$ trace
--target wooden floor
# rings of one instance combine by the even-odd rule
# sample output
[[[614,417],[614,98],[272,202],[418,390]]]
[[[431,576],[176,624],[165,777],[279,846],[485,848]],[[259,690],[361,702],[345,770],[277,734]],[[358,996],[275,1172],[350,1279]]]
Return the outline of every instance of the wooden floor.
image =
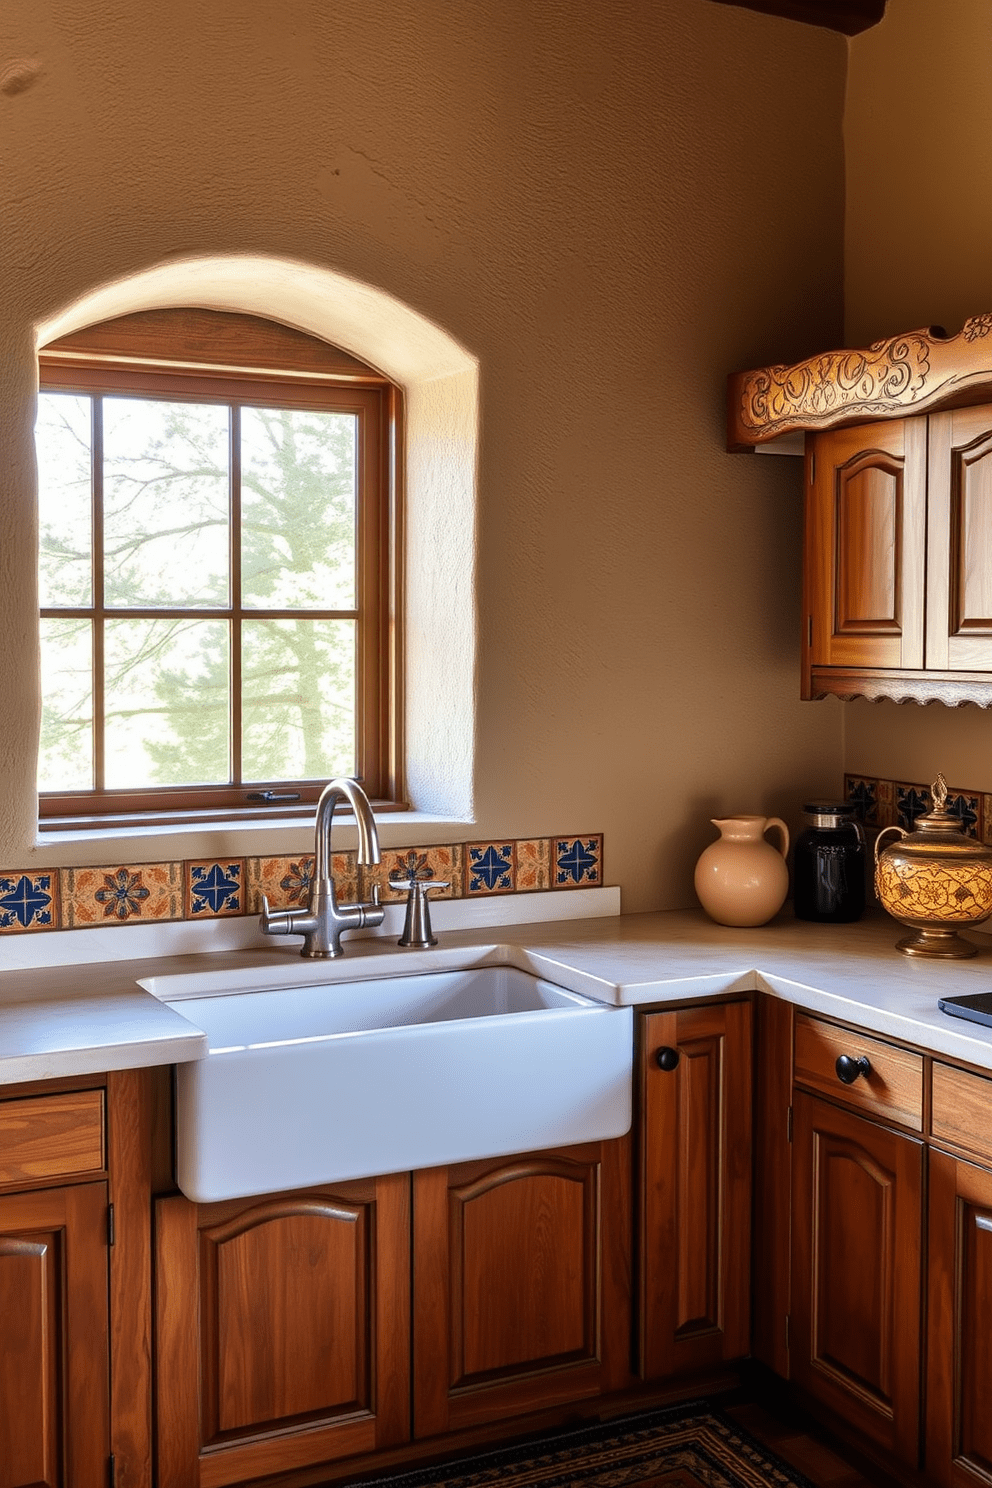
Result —
[[[810,1480],[818,1488],[878,1488],[884,1481],[881,1477],[869,1478],[852,1466],[832,1448],[791,1420],[779,1416],[763,1405],[751,1402],[724,1406],[725,1412],[761,1443]]]

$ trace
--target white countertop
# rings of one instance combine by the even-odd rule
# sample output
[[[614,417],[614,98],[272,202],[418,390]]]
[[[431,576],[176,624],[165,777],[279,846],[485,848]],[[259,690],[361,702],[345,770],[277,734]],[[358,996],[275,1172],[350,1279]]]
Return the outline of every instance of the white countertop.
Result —
[[[696,910],[442,931],[439,946],[427,951],[401,951],[391,939],[348,939],[340,962],[307,962],[294,949],[276,946],[0,972],[0,1084],[191,1060],[206,1054],[205,1034],[181,1016],[183,998],[226,989],[350,980],[507,960],[576,991],[616,1005],[658,1005],[758,989],[865,1029],[992,1070],[992,1030],[948,1016],[937,1009],[937,998],[992,989],[992,938],[972,933],[980,954],[972,961],[942,962],[905,958],[893,948],[903,929],[878,911],[852,926],[825,926],[796,921],[789,910],[765,928],[742,930],[720,927]]]

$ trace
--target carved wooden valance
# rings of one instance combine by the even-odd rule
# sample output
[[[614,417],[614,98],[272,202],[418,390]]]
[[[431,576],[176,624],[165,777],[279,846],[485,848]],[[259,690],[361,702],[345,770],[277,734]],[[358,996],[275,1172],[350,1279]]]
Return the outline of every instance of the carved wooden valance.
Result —
[[[796,430],[816,430],[881,418],[898,417],[992,400],[992,313],[969,318],[960,333],[950,338],[940,327],[918,330],[875,342],[868,349],[827,352],[790,366],[778,365],[731,375],[728,385],[728,451],[743,452]]]

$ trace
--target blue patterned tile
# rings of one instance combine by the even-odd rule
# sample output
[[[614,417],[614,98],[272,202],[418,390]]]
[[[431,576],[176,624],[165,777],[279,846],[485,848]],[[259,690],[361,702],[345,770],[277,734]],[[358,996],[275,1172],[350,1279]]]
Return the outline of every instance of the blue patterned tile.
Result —
[[[960,819],[968,836],[980,840],[982,839],[982,798],[978,793],[954,792],[949,790],[946,802],[946,809]]]
[[[875,778],[846,775],[844,800],[855,804],[860,808],[861,818],[865,825],[879,825],[878,811],[879,799],[878,782]]]
[[[928,788],[920,785],[897,784],[895,788],[896,792],[896,802],[897,824],[911,831],[917,818],[929,812],[932,807],[932,798]]]
[[[602,855],[603,839],[600,835],[560,838],[553,839],[553,886],[559,888],[598,885],[602,884]]]
[[[491,843],[467,844],[466,851],[467,894],[490,894],[514,892],[516,873],[516,842]]]
[[[0,931],[18,932],[54,928],[58,923],[58,876],[51,872],[25,872],[14,870],[0,875]]]
[[[217,917],[242,914],[244,910],[245,859],[230,860],[206,860],[185,863],[185,878],[186,916],[190,918]]]

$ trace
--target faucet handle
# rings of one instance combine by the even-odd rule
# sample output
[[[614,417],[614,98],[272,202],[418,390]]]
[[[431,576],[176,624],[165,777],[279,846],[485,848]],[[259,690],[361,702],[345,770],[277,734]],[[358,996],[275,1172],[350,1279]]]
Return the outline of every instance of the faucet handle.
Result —
[[[406,880],[390,880],[392,888],[409,890],[403,933],[397,944],[402,947],[427,948],[438,943],[432,931],[427,894],[433,888],[446,888],[450,886],[449,881],[430,880],[423,878],[412,877]]]
[[[259,928],[263,934],[293,934],[294,916],[292,911],[271,911],[267,896],[263,894],[262,899],[262,911]]]

